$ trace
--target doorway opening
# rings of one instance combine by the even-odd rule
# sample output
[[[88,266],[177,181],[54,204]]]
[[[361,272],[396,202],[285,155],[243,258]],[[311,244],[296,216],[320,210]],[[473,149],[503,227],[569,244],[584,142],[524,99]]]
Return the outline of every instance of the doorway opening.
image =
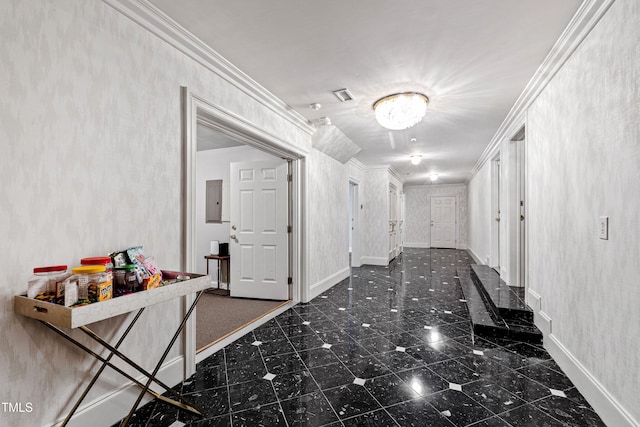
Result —
[[[524,288],[525,296],[527,291],[527,282],[526,277],[527,269],[526,256],[527,258],[526,247],[526,177],[526,127],[523,126],[510,141],[514,146],[514,155],[516,164],[515,195],[513,214],[513,219],[515,239],[515,246],[516,260],[515,264],[516,272],[515,277],[516,286]]]
[[[349,230],[349,251],[350,267],[361,267],[360,234],[360,213],[359,190],[359,184],[353,181],[349,181],[349,222],[348,226]]]
[[[201,115],[197,123],[196,188],[196,274],[209,274],[211,285],[198,303],[196,311],[196,353],[200,352],[245,326],[269,313],[289,300],[287,278],[289,268],[287,233],[284,229],[288,223],[288,191],[287,187],[288,161],[231,138],[209,126],[205,116]],[[259,231],[257,221],[266,230],[267,240]],[[223,191],[208,191],[211,183]],[[243,189],[236,188],[242,182]]]
[[[299,148],[277,138],[241,118],[214,105],[182,87],[184,164],[183,271],[206,274],[208,260],[212,287],[230,291],[230,296],[223,296],[226,308],[231,308],[231,301],[242,306],[228,311],[227,317],[240,313],[249,314],[248,304],[252,298],[261,304],[252,314],[234,325],[229,322],[228,332],[203,347],[197,344],[198,318],[202,319],[200,303],[185,327],[185,378],[195,373],[195,363],[216,352],[224,342],[242,334],[249,324],[256,325],[284,310],[299,300],[301,290],[302,264],[301,228],[303,214],[304,154]],[[208,223],[200,216],[205,214],[207,180],[222,180],[220,220]],[[224,243],[228,244],[230,258],[219,262],[211,262],[204,257],[211,254],[211,248],[222,248]],[[218,308],[208,322],[226,321]],[[185,304],[190,306],[194,296],[185,297]],[[206,232],[202,230],[205,225],[209,226]]]
[[[491,216],[493,219],[491,223],[491,250],[489,259],[483,261],[491,267],[495,269],[500,274],[501,235],[500,225],[501,217],[500,205],[501,201],[501,174],[500,157],[498,156],[492,160],[491,183],[492,181],[491,202]]]

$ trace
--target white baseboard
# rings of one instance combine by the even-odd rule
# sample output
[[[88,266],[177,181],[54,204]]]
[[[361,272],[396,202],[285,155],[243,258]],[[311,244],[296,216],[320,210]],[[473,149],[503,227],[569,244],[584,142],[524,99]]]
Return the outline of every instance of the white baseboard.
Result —
[[[479,256],[470,248],[469,247],[466,249],[468,253],[469,253],[476,263],[476,264],[480,264],[482,265],[484,264],[481,260]]]
[[[403,244],[404,248],[428,248],[430,247],[428,243],[416,242],[404,242]]]
[[[360,267],[362,264],[362,260],[359,256],[358,258],[354,257],[353,257],[351,261],[351,266],[354,267]]]
[[[123,386],[119,389],[96,400],[77,411],[73,418],[67,425],[71,427],[98,426],[110,426],[117,422],[126,416],[137,398],[141,390],[138,386],[131,383]],[[157,377],[163,382],[169,386],[174,386],[183,381],[184,367],[184,357],[180,356],[166,363],[158,372]],[[138,407],[139,408],[151,400],[152,396],[147,393]],[[146,383],[147,377],[141,376],[136,379],[143,383]],[[163,389],[156,386],[153,387],[155,392],[164,393]],[[65,419],[55,421],[54,426],[60,426]],[[112,371],[107,368],[105,375]],[[120,374],[114,373],[114,375],[120,376]]]
[[[371,265],[386,266],[390,263],[389,262],[388,258],[382,257],[361,257],[362,264],[365,265]]]
[[[349,276],[350,272],[350,267],[347,267],[314,284],[310,287],[309,296],[309,301],[321,294]]]
[[[463,243],[460,243],[457,248],[459,250],[466,250],[468,249],[467,244]]]
[[[534,312],[534,323],[544,335],[544,347],[602,419],[608,426],[625,427],[631,427],[640,425],[618,401],[603,386],[558,339],[553,333],[552,320],[542,309],[543,305],[542,297],[533,290],[529,289],[527,293],[527,303]]]
[[[553,334],[545,335],[544,346],[556,362],[569,378],[602,419],[607,426],[626,427],[636,427],[640,425],[631,415],[611,394],[571,353]]]

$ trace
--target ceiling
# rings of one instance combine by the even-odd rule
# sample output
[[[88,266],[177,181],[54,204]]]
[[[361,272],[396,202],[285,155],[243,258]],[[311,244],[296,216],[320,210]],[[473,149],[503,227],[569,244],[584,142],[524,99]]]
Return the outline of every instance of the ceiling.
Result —
[[[197,125],[196,135],[197,133],[197,147],[196,151],[202,151],[239,146],[245,145],[244,144],[204,124],[199,122]]]
[[[464,181],[513,105],[578,8],[582,0],[335,0],[310,1],[290,0],[249,0],[237,1],[207,0],[150,0],[153,4],[310,121],[325,116],[362,150],[355,157],[366,165],[391,165],[407,184],[424,184],[431,173],[439,173],[439,183],[460,183]],[[407,91],[423,92],[430,100],[428,112],[422,122],[406,131],[390,131],[382,128],[375,119],[371,104],[385,95]],[[348,87],[355,101],[340,103],[331,91]],[[422,154],[423,162],[415,167],[409,160],[410,154]],[[323,107],[316,111],[309,108],[310,103],[320,103]]]

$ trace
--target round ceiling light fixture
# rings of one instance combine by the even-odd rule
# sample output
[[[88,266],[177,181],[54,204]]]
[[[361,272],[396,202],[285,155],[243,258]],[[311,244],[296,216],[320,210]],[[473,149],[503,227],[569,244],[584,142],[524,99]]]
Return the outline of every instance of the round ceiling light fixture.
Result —
[[[436,173],[432,173],[430,176],[431,183],[432,182],[436,182],[438,178],[438,174]]]
[[[405,92],[386,96],[376,101],[373,105],[374,112],[377,120],[380,125],[388,129],[395,130],[401,130],[409,128],[420,122],[426,113],[427,107],[429,100],[425,95],[413,92]]]
[[[422,160],[422,156],[418,154],[416,154],[410,156],[411,163],[414,165],[418,165],[421,161]]]

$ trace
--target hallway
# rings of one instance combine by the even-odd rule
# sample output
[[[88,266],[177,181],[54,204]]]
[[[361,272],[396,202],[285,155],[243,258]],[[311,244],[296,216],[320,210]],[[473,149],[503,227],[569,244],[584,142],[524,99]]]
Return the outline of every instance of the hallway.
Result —
[[[444,249],[407,249],[388,267],[367,266],[352,269],[351,276],[307,304],[299,304],[256,329],[199,364],[196,373],[177,387],[207,412],[203,420],[154,401],[139,409],[130,425],[151,426],[197,425],[202,426],[320,426],[324,425],[419,426],[604,426],[600,419],[542,347],[506,340],[487,341],[471,335],[468,312],[456,277],[456,268],[474,262],[465,251]]]

